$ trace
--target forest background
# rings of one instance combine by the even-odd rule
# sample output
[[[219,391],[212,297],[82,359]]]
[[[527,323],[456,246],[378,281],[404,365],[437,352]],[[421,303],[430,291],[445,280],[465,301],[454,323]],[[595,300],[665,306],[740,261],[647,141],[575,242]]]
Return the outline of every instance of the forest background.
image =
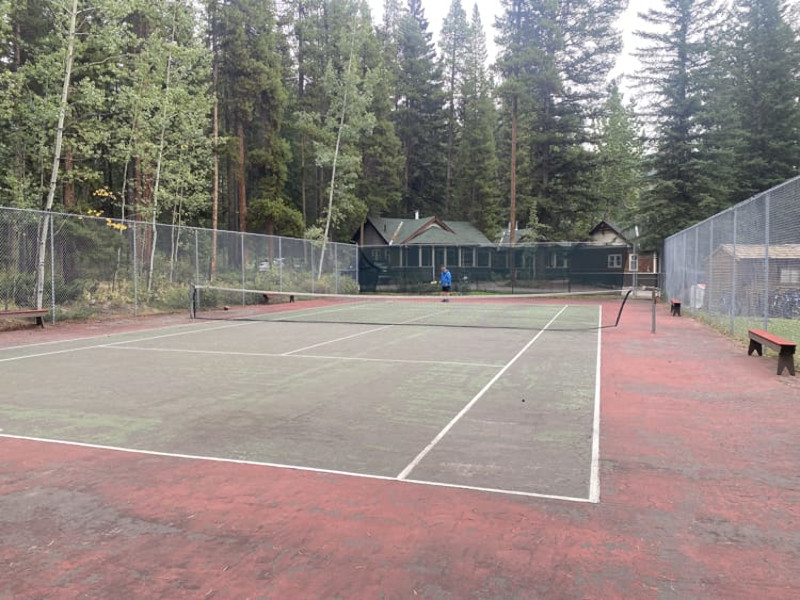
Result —
[[[642,2],[637,70],[623,94],[611,74],[622,47],[618,19],[629,3],[618,0],[502,0],[494,26],[494,59],[490,62],[485,24],[478,8],[452,0],[435,42],[420,0],[385,0],[380,22],[374,22],[367,1],[341,0],[0,0],[0,205],[304,237],[349,241],[368,215],[407,217],[415,212],[473,223],[492,239],[515,221],[524,241],[584,239],[599,218],[641,227],[649,244],[798,174],[800,163],[800,6],[783,0],[666,0],[654,9]]]

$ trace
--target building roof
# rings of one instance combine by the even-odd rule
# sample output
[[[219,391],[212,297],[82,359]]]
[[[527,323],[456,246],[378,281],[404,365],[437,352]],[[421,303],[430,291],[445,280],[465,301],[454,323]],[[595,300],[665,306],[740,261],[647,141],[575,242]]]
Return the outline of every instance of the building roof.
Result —
[[[615,233],[619,238],[620,236],[622,242],[627,243],[637,240],[636,229],[634,226],[623,227],[616,223],[610,220],[603,219],[594,226],[588,234],[591,236],[604,229],[609,229]]]
[[[482,245],[492,243],[479,230],[470,223],[465,221],[445,221],[436,217],[425,217],[405,219],[378,217],[368,217],[367,222],[371,224],[388,245]]]
[[[800,259],[800,244],[774,244],[768,246],[768,259]],[[765,246],[762,244],[735,244],[735,257],[737,260],[742,259],[765,259]],[[716,252],[721,252],[734,257],[734,244],[720,244],[717,248]]]
[[[535,241],[536,231],[532,228],[524,228],[515,230],[515,243],[525,243],[531,241]],[[498,241],[496,242],[500,245],[510,245],[510,231],[506,229],[500,232]]]

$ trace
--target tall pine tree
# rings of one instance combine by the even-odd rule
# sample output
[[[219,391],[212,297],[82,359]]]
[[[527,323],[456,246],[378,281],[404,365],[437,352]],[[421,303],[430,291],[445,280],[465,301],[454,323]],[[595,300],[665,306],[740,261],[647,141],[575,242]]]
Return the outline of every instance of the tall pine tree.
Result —
[[[443,22],[440,42],[441,54],[441,65],[444,78],[443,82],[447,105],[446,109],[447,131],[447,157],[444,205],[442,215],[448,217],[453,207],[453,176],[455,153],[461,127],[460,115],[462,108],[461,86],[465,76],[467,53],[469,49],[468,39],[469,33],[466,15],[460,0],[452,0],[449,11]]]
[[[524,225],[539,226],[549,239],[573,238],[584,234],[591,224],[586,216],[595,199],[590,182],[595,165],[590,147],[595,141],[592,123],[601,110],[606,77],[620,48],[619,34],[615,29],[615,22],[625,3],[608,0],[585,0],[581,2],[558,0],[529,3],[518,0],[504,0],[505,13],[498,20],[500,53],[498,67],[503,79],[500,89],[507,118],[511,125],[513,151],[518,151],[516,166],[511,169],[512,180],[511,193],[519,192],[519,221]]]
[[[435,59],[435,52],[428,26],[420,0],[409,0],[408,13],[402,16],[399,29],[399,66],[396,97],[395,128],[402,145],[404,160],[403,183],[403,215],[410,215],[412,211],[418,210],[428,213],[441,213],[444,208],[446,173],[446,135],[444,115],[445,98],[442,89],[442,76]]]
[[[453,185],[458,217],[472,222],[491,239],[498,233],[503,216],[500,212],[498,181],[498,166],[494,130],[497,117],[493,102],[491,82],[486,69],[487,53],[484,32],[478,8],[475,4],[469,26],[466,47],[463,82],[460,87],[461,107],[460,113],[463,123],[462,134],[458,142],[454,165],[455,180]]]
[[[664,10],[651,9],[641,15],[651,28],[647,31],[637,33],[649,44],[638,54],[643,67],[637,83],[649,102],[647,116],[653,135],[654,151],[649,162],[649,188],[640,205],[640,220],[649,236],[658,240],[702,219],[724,191],[716,177],[709,155],[707,134],[709,126],[703,100],[707,93],[708,82],[703,76],[711,57],[710,38],[719,13],[715,0],[666,0]]]
[[[736,195],[733,200],[738,201],[774,186],[800,173],[800,48],[800,42],[786,20],[786,3],[781,0],[735,0],[734,5],[737,26],[734,33],[733,64],[733,82],[736,92],[734,101],[739,117],[743,137],[736,156]]]

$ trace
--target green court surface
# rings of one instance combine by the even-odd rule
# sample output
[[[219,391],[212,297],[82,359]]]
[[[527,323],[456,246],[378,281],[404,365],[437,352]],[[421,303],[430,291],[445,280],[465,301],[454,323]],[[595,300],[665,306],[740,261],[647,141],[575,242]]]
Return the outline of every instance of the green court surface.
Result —
[[[1,434],[153,452],[242,461],[538,496],[552,496],[581,501],[596,501],[599,397],[600,306],[583,303],[540,305],[526,310],[527,327],[480,327],[434,326],[412,323],[390,325],[344,322],[291,322],[286,312],[280,320],[207,322],[166,329],[0,350],[0,372],[6,392],[0,400]],[[458,310],[452,306],[429,304],[424,310],[441,312]],[[295,309],[314,316],[314,308]]]

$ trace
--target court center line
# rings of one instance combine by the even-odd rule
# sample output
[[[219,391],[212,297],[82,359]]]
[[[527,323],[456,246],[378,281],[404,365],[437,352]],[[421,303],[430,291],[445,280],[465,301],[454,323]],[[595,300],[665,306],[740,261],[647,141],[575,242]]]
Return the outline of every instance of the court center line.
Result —
[[[322,342],[284,353],[283,356],[288,356],[325,345],[331,344],[387,329],[399,325],[407,325],[428,317],[436,313],[430,313],[399,323],[382,326],[377,328],[345,336],[335,339]]]
[[[224,326],[193,330],[173,333],[130,340],[93,345],[54,351],[13,357],[4,358],[0,359],[0,363],[13,361],[68,353],[100,348],[107,347],[113,347],[120,344],[125,344],[179,336],[231,328],[250,324],[252,323],[243,323],[229,324]]]
[[[351,477],[389,482],[466,490],[508,495],[583,503],[588,503],[588,499],[575,497],[552,495],[529,492],[472,486],[408,479],[346,471],[246,460],[204,456],[137,449],[94,444],[90,443],[51,439],[0,433],[0,438],[70,446],[83,448],[149,456],[252,466],[273,468],[313,473]]]
[[[495,363],[480,363],[456,361],[435,361],[404,359],[397,359],[366,357],[357,357],[324,355],[265,353],[202,350],[171,348],[156,348],[132,346],[115,346],[109,345],[104,347],[119,350],[154,352],[166,352],[192,354],[200,354],[230,356],[290,358],[324,359],[333,360],[394,363],[440,365],[446,365],[489,368],[497,368],[501,366]]]
[[[398,479],[405,479],[409,474],[452,428],[471,408],[492,386],[539,338],[558,317],[566,310],[567,306],[562,306],[556,315],[502,368],[492,378],[472,399],[439,433],[398,475]]]
[[[601,343],[602,329],[598,327],[597,346],[595,393],[594,410],[592,434],[592,448],[589,493],[589,501],[593,503],[598,503],[600,496],[599,473],[599,448],[600,414],[601,374]],[[602,304],[599,308],[599,318],[598,325],[602,325]]]

